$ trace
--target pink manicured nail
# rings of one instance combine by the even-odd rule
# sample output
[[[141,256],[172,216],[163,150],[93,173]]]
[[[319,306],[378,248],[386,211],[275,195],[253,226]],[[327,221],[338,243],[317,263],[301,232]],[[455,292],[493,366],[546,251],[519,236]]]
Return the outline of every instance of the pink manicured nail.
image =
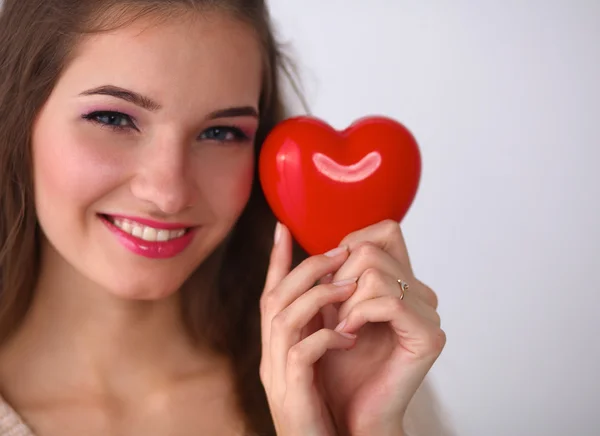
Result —
[[[333,285],[338,286],[343,286],[351,284],[357,282],[358,278],[352,278],[348,279],[339,281],[333,283]]]
[[[346,246],[342,246],[329,251],[330,252],[325,253],[324,255],[328,257],[334,257],[339,255],[347,251],[347,247]]]
[[[274,242],[276,245],[279,241],[281,237],[282,229],[281,223],[279,222],[277,222],[275,230],[274,241]]]
[[[347,323],[347,319],[344,319],[343,321],[339,323],[339,324],[335,329],[335,331],[340,332],[341,332],[346,325]]]

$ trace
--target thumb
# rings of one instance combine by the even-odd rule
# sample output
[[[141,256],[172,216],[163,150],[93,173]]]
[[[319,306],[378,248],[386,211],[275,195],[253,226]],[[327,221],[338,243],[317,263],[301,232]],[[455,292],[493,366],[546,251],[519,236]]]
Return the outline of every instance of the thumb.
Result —
[[[274,242],[270,257],[270,261],[267,273],[264,292],[267,293],[274,289],[290,272],[292,261],[292,237],[290,231],[284,224],[277,222],[275,230]]]

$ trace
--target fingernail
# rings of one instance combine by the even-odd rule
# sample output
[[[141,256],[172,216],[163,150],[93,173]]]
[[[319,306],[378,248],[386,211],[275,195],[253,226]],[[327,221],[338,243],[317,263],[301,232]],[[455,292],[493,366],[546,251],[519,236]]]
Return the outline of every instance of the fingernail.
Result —
[[[343,280],[334,282],[333,285],[338,286],[343,286],[351,284],[357,282],[358,278],[351,278],[349,279]]]
[[[275,228],[274,241],[274,242],[276,245],[279,241],[281,237],[282,229],[281,223],[278,221]]]
[[[346,246],[342,246],[331,250],[324,254],[325,256],[330,257],[334,257],[339,255],[347,251],[347,247]]]
[[[344,319],[343,321],[339,323],[335,330],[336,331],[341,333],[341,329],[342,331],[344,327],[345,327],[347,323],[347,319]]]
[[[358,335],[344,332],[339,332],[341,335],[349,339],[355,339],[357,336]]]

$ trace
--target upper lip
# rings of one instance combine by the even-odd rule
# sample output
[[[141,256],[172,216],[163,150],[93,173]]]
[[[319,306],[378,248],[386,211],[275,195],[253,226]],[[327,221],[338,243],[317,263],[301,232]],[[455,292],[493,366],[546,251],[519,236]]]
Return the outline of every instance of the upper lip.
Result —
[[[193,225],[188,223],[174,222],[161,222],[146,218],[130,216],[126,215],[120,215],[106,214],[104,215],[113,219],[124,219],[138,223],[147,226],[159,229],[169,230],[184,229],[194,227]]]

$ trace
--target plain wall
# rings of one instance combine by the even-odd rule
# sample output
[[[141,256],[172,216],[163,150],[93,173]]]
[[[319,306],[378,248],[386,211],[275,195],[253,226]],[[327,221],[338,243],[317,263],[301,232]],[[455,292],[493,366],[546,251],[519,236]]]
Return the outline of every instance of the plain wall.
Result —
[[[600,363],[600,284],[598,267],[600,262],[600,174],[600,0],[411,1],[401,0],[271,0],[270,5],[282,38],[296,58],[312,113],[341,129],[359,117],[376,113],[391,116],[404,123],[417,136],[423,156],[423,178],[414,204],[402,225],[417,275],[437,291],[448,344],[411,409],[407,424],[412,435],[509,436],[600,436],[600,380],[597,373]]]

